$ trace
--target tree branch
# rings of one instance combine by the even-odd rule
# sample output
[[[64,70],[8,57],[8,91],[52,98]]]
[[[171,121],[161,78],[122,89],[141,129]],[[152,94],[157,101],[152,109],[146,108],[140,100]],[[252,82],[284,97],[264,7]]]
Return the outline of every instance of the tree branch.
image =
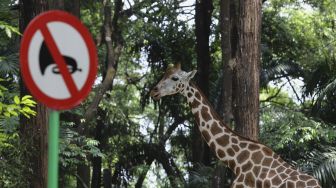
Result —
[[[119,15],[121,11],[122,7],[122,0],[116,0],[114,10],[114,15],[112,21],[111,10],[111,2],[106,0],[104,2],[104,23],[102,27],[103,37],[104,42],[106,46],[107,52],[107,68],[105,76],[102,84],[98,87],[97,92],[93,99],[91,103],[87,108],[84,115],[85,120],[85,124],[89,123],[96,114],[97,112],[97,108],[104,95],[108,90],[112,89],[113,81],[116,73],[118,62],[123,46],[122,37],[118,27],[118,23]],[[85,126],[81,126],[82,129]]]
[[[295,95],[298,101],[302,104],[303,104],[303,102],[296,91],[290,80],[288,76],[286,76],[286,78]]]

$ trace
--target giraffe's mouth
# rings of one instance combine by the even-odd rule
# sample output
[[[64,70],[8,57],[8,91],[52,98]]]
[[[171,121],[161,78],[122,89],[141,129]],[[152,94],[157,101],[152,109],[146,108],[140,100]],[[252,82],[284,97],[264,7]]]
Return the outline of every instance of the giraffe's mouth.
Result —
[[[161,96],[158,92],[157,94],[153,95],[152,96],[153,99],[157,101],[158,100],[162,97]]]
[[[157,101],[158,100],[161,98],[158,94],[157,96],[154,96],[153,99]]]
[[[150,95],[153,99],[157,101],[158,100],[162,97],[161,96],[159,92],[152,91],[150,94]]]

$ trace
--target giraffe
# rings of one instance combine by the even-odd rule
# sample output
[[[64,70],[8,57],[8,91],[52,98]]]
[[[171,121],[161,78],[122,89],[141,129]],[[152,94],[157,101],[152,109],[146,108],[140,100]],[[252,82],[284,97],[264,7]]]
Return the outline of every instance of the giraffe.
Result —
[[[217,158],[223,162],[235,173],[236,177],[230,188],[319,188],[321,187],[316,179],[309,175],[299,171],[287,163],[268,147],[262,144],[239,135],[232,130],[224,123],[197,86],[189,81],[196,75],[196,71],[186,72],[181,70],[180,64],[176,64],[168,67],[163,77],[155,87],[151,90],[150,95],[154,100],[159,100],[162,96],[173,95],[179,93],[186,97],[203,138],[214,153],[216,154]]]

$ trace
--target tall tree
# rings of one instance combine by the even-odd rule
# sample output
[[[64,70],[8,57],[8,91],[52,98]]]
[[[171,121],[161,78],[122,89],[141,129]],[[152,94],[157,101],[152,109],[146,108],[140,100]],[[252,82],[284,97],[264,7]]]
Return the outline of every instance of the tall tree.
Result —
[[[235,104],[234,114],[237,132],[253,140],[257,140],[258,136],[259,112],[259,83],[260,61],[261,12],[261,0],[239,0],[237,10],[238,11],[237,16],[237,50],[235,58],[235,72],[233,84],[234,84],[234,96],[236,96],[234,100]]]
[[[195,23],[196,47],[197,60],[198,74],[197,84],[207,97],[209,96],[209,79],[211,59],[209,46],[209,42],[211,19],[213,8],[212,0],[196,0]],[[193,161],[197,163],[201,162],[207,165],[210,165],[210,151],[206,144],[202,139],[197,126],[195,125],[193,128],[192,148],[193,154]]]
[[[36,110],[37,115],[28,119],[24,116],[21,115],[20,120],[20,134],[22,145],[26,146],[25,151],[27,166],[26,165],[28,182],[30,183],[29,187],[41,188],[46,187],[47,179],[47,150],[48,120],[48,111],[46,106],[38,102],[35,110]],[[20,27],[20,31],[22,34],[29,23],[35,16],[44,11],[48,10],[48,0],[22,0],[19,2],[20,10],[19,23]],[[25,95],[30,94],[26,87],[21,79],[20,84],[20,91],[21,97]]]
[[[221,40],[222,66],[223,77],[222,84],[222,92],[221,101],[223,105],[221,110],[223,114],[223,118],[224,122],[229,123],[233,118],[233,98],[232,93],[233,93],[232,89],[233,83],[232,84],[233,79],[234,57],[235,57],[237,42],[236,44],[237,37],[235,20],[236,20],[235,2],[230,0],[220,0],[220,18]]]

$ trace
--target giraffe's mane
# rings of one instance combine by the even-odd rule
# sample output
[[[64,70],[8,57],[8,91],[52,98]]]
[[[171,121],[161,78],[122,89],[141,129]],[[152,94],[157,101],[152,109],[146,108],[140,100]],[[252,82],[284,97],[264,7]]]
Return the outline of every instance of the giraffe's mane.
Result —
[[[205,104],[209,106],[211,109],[212,114],[215,116],[214,118],[219,120],[222,125],[230,131],[239,137],[248,141],[249,141],[260,144],[260,142],[253,140],[247,137],[240,134],[233,130],[225,123],[224,123],[222,119],[216,111],[214,109],[212,104],[211,106],[211,104],[205,96],[201,89],[193,82],[191,80],[190,83],[191,86],[196,88],[200,93],[201,94]]]

